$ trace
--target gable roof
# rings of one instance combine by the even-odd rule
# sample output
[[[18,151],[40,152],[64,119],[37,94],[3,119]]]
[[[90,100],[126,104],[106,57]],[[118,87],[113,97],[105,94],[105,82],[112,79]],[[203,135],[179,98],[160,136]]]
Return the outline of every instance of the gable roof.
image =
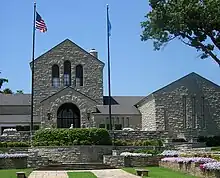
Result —
[[[31,101],[30,103],[31,99],[31,95],[29,94],[1,94],[0,92],[0,105],[14,105],[12,106],[19,105],[26,105],[26,106],[30,105]]]
[[[39,102],[41,103],[45,101],[55,95],[69,88],[70,89],[71,89],[80,94],[93,101],[96,103],[98,102],[88,96],[79,91],[75,90],[73,87],[69,86],[66,87],[65,87],[53,94],[47,97],[41,101]]]
[[[72,45],[77,47],[78,48],[82,51],[89,55],[91,57],[99,62],[104,65],[105,65],[104,62],[103,62],[89,53],[89,52],[84,49],[69,39],[66,39],[64,40],[58,44],[47,51],[43,54],[36,58],[34,61],[36,61],[43,57],[45,55],[49,53],[60,46],[64,45],[64,44],[68,43]],[[32,60],[30,63],[30,67],[32,64]]]
[[[205,81],[209,83],[211,84],[209,85],[214,85],[216,87],[220,89],[220,86],[213,82],[209,80],[194,72],[190,73],[178,79],[163,87],[155,91],[144,98],[134,105],[138,106],[142,105],[145,101],[151,98],[153,98],[153,95],[157,94],[161,92],[162,92],[162,91],[174,86],[175,85],[177,85],[182,82],[187,80],[187,81],[191,83],[192,89],[196,89],[192,86],[194,84],[198,82],[197,79]]]
[[[140,113],[139,111],[134,105],[143,98],[145,97],[143,96],[112,96],[111,99],[111,103],[112,103],[111,107],[112,111],[112,114],[135,115],[140,115]],[[103,100],[104,105],[97,105],[98,113],[95,114],[108,114],[109,112],[109,105],[108,107],[109,99],[108,101],[109,97],[104,95]]]

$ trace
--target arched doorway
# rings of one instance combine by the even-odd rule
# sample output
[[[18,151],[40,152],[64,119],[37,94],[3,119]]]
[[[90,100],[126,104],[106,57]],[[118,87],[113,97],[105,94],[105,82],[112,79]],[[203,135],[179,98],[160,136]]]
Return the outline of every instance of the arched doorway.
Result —
[[[72,123],[73,125],[73,127],[76,128],[80,128],[80,111],[78,107],[75,104],[71,103],[66,103],[62,105],[61,105],[58,110],[57,113],[57,128],[70,128],[71,126]]]

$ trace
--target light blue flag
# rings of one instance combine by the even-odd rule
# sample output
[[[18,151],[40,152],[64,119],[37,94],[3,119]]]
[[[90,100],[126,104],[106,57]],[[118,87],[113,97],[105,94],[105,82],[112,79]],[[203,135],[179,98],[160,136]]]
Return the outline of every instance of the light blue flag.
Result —
[[[109,15],[108,10],[109,10],[109,6],[107,4],[107,22],[108,32],[108,36],[111,36],[111,23],[109,19]]]

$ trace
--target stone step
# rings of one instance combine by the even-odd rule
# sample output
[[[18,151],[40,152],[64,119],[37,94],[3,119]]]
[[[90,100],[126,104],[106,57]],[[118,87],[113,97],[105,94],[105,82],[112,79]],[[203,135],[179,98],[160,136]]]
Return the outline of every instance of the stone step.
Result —
[[[50,164],[47,166],[43,166],[37,169],[38,170],[89,170],[106,169],[111,169],[115,168],[108,165],[101,163],[57,163],[55,164]]]

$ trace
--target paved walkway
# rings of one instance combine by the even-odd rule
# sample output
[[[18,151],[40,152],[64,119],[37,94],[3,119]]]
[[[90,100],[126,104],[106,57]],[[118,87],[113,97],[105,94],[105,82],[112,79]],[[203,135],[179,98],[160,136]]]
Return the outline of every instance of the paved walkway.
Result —
[[[105,170],[94,170],[90,171],[93,172],[97,177],[98,178],[141,178],[138,176],[136,176],[128,173],[122,170],[118,169],[109,169]]]
[[[140,178],[140,177],[130,174],[122,170],[118,169],[106,169],[104,170],[80,170],[68,171],[69,172],[90,172],[94,173],[97,177],[98,178]],[[67,171],[38,171],[33,171],[28,178],[68,178],[67,173]]]
[[[33,171],[29,176],[28,178],[68,178],[66,171]]]

